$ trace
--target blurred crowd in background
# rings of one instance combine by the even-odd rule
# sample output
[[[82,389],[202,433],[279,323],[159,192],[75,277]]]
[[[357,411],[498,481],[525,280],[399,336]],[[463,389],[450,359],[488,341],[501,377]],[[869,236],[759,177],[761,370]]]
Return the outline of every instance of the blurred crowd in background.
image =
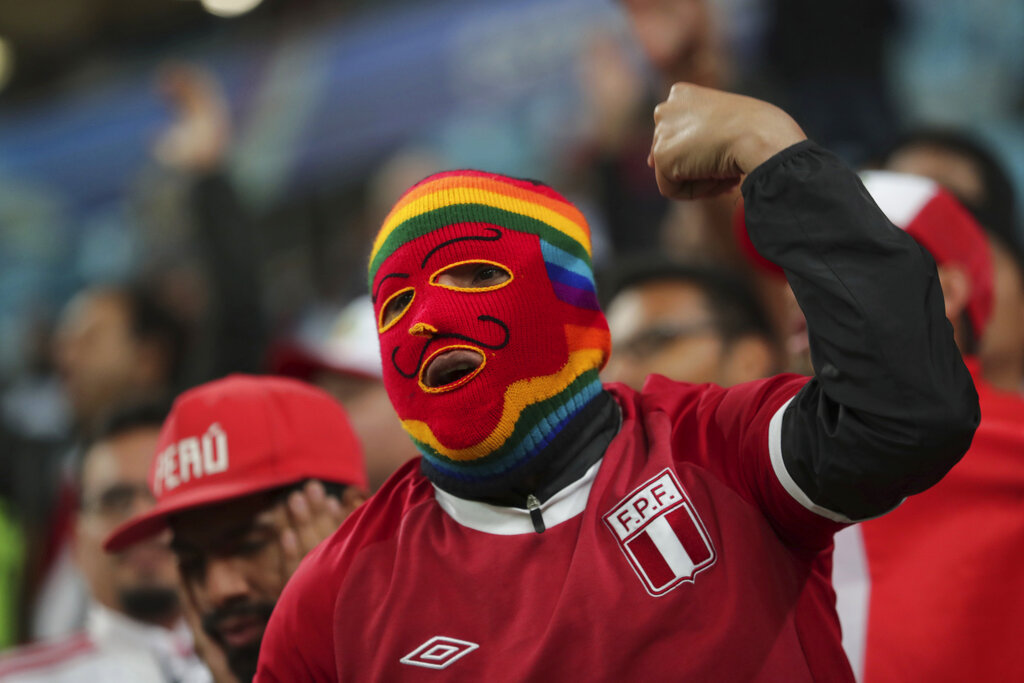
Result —
[[[68,633],[80,625],[85,596],[67,539],[79,504],[75,459],[126,402],[172,397],[184,389],[233,372],[283,374],[320,384],[341,401],[365,445],[371,488],[414,453],[382,389],[375,327],[364,287],[369,240],[403,189],[440,168],[478,168],[546,181],[572,199],[590,221],[614,345],[606,378],[638,385],[653,370],[689,381],[731,384],[786,370],[811,372],[794,303],[774,278],[757,269],[734,226],[737,196],[675,205],[661,198],[646,160],[653,128],[652,108],[678,80],[755,95],[788,110],[811,137],[855,166],[929,174],[959,197],[994,238],[997,311],[979,351],[989,382],[1008,391],[1024,390],[1024,233],[1014,202],[1024,184],[1024,4],[1007,0],[610,0],[266,1],[234,17],[193,0],[0,2],[0,309],[0,648]]]

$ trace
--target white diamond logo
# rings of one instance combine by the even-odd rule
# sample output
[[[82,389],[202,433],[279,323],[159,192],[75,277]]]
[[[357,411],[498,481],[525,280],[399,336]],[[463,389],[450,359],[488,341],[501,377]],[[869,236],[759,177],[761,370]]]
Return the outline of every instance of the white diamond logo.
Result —
[[[442,669],[446,668],[456,661],[479,647],[479,644],[444,636],[435,636],[419,646],[411,652],[400,659],[401,663],[434,669]]]

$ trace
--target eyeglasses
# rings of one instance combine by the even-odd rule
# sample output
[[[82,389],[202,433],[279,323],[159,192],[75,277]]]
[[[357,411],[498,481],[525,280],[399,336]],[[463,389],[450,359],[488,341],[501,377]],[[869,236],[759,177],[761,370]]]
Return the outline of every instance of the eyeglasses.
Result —
[[[709,321],[687,325],[665,325],[653,326],[639,332],[623,342],[616,343],[614,349],[615,353],[641,358],[650,356],[660,351],[666,346],[679,340],[704,334],[714,330],[714,324]]]
[[[141,500],[148,504],[155,504],[155,499],[148,487],[138,484],[122,483],[111,486],[92,499],[82,501],[81,509],[86,512],[100,515],[112,519],[126,519],[132,514],[136,500]]]

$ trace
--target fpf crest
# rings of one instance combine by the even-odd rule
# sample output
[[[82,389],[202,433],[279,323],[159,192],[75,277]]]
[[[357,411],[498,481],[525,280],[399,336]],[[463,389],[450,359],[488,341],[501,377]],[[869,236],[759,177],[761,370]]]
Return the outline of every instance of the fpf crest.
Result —
[[[712,566],[716,560],[716,553],[710,537],[692,502],[673,472],[667,468],[627,495],[602,518],[647,591],[653,596],[660,596],[688,581],[692,583],[698,573]]]

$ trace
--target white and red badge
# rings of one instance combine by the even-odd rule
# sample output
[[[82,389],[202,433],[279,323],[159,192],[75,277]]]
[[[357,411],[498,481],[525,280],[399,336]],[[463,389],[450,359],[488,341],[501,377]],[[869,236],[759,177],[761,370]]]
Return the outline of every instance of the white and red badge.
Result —
[[[695,575],[715,564],[716,554],[711,539],[692,502],[671,470],[667,468],[631,492],[602,518],[617,540],[621,549],[647,591],[654,596],[660,596],[688,581],[693,583]]]

